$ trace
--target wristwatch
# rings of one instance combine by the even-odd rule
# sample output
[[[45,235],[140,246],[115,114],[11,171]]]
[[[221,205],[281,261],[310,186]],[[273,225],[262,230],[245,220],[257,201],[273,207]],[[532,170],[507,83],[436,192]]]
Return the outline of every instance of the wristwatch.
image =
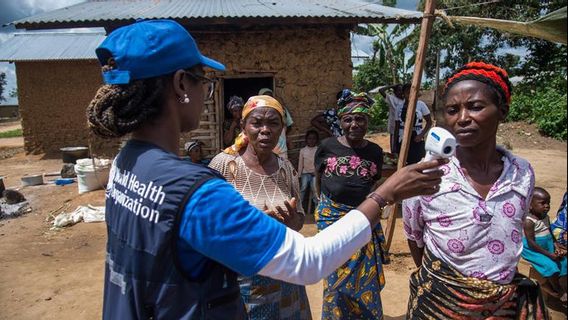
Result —
[[[391,205],[391,203],[390,203],[383,198],[383,197],[378,194],[374,192],[369,193],[366,198],[374,200],[379,206],[382,211],[386,206]]]

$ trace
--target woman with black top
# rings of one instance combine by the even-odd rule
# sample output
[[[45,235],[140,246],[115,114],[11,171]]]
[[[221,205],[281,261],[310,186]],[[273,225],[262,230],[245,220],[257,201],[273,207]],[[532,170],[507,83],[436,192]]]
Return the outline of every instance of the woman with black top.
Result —
[[[320,203],[316,211],[317,228],[321,231],[333,224],[351,210],[363,202],[381,176],[383,151],[380,147],[364,138],[368,127],[368,112],[373,102],[365,93],[355,95],[347,94],[338,100],[340,121],[344,135],[340,137],[332,137],[323,141],[316,152],[314,161],[320,188]],[[382,310],[380,291],[384,285],[384,277],[381,264],[385,261],[384,251],[381,247],[384,238],[380,222],[372,231],[371,241],[356,253],[343,265],[325,279],[323,296],[322,319],[382,319]]]

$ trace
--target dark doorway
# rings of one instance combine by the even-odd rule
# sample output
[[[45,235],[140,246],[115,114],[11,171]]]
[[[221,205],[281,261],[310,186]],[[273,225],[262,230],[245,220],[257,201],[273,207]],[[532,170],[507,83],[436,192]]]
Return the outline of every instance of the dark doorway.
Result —
[[[224,79],[224,86],[223,90],[224,94],[224,99],[223,103],[224,107],[228,103],[231,96],[236,95],[242,98],[246,102],[249,97],[256,95],[261,88],[269,88],[273,90],[273,77],[256,77],[252,78],[242,78]]]
[[[221,140],[223,140],[224,133],[229,130],[230,125],[233,119],[232,115],[226,107],[231,97],[236,95],[240,97],[244,100],[245,104],[249,97],[257,95],[259,90],[263,88],[267,88],[274,90],[273,86],[274,80],[272,76],[257,76],[251,75],[250,77],[226,78],[223,81],[223,97],[222,108],[223,112],[222,125]],[[222,141],[222,145],[225,147],[229,145]]]

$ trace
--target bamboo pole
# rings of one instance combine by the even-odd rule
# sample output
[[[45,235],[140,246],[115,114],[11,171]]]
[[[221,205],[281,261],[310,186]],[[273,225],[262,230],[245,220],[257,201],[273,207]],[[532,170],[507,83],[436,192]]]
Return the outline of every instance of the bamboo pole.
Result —
[[[426,0],[424,12],[422,21],[418,48],[416,56],[415,65],[410,94],[408,104],[403,137],[398,162],[398,169],[405,167],[409,146],[409,141],[412,132],[415,114],[417,99],[422,77],[428,42],[435,17],[434,13],[436,5],[436,0]],[[387,222],[386,235],[386,250],[389,251],[392,241],[397,213],[397,204],[392,206]]]

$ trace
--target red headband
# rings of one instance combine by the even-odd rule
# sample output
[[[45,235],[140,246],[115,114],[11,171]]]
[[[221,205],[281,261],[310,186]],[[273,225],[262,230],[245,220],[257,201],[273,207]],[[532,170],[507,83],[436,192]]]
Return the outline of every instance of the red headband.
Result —
[[[477,77],[488,79],[492,83],[500,87],[505,96],[507,103],[510,103],[511,97],[511,93],[510,86],[508,83],[508,75],[506,71],[496,66],[482,62],[472,62],[467,64],[463,67],[447,81],[445,88],[447,89],[450,84],[465,76],[470,75]]]

